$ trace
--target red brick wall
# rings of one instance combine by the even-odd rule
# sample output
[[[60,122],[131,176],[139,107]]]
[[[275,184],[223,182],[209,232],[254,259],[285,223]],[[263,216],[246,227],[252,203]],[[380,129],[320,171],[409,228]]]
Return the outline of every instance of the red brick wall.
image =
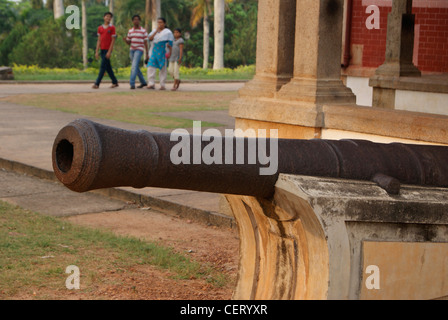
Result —
[[[414,0],[414,5],[413,12],[416,16],[416,39],[414,60],[420,69],[427,72],[448,72],[448,0]],[[354,0],[353,7],[353,16],[351,36],[351,41],[352,45],[363,45],[363,53],[362,62],[364,67],[377,67],[384,62],[384,58],[386,45],[387,25],[387,18],[388,14],[391,10],[390,1],[384,0]],[[379,6],[381,14],[380,30],[367,30],[365,23],[370,14],[365,13],[368,4],[375,4]]]

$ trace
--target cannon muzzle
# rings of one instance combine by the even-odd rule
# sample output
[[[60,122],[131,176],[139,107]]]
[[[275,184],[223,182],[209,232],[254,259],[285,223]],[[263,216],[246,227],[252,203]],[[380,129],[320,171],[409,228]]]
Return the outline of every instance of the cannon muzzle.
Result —
[[[103,125],[87,120],[76,120],[61,130],[54,142],[52,157],[54,171],[58,179],[71,190],[81,192],[104,188],[128,186],[137,188],[154,187],[265,197],[272,196],[279,173],[349,179],[375,181],[393,193],[398,192],[400,183],[448,188],[448,147],[420,145],[408,145],[399,143],[381,144],[359,140],[330,141],[326,140],[299,140],[223,137],[216,134],[211,137],[174,133],[152,133],[145,131],[128,131]]]

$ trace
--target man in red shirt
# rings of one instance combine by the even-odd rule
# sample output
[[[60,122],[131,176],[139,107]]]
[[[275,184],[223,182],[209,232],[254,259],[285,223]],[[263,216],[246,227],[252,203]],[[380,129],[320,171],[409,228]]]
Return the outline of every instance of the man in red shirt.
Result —
[[[113,82],[111,88],[115,88],[119,86],[118,81],[115,76],[111,65],[110,58],[114,47],[116,36],[116,31],[115,27],[111,25],[111,20],[113,16],[112,12],[108,12],[104,14],[104,24],[98,27],[98,38],[95,56],[98,60],[100,53],[102,60],[98,77],[95,83],[92,88],[94,89],[98,89],[104,75],[106,71]]]

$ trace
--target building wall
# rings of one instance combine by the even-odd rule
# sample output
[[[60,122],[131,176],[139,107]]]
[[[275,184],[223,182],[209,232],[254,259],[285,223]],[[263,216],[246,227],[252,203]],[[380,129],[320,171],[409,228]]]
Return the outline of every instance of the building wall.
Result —
[[[423,72],[448,72],[448,0],[414,0],[413,8],[413,12],[416,16],[416,28],[414,56],[414,62]],[[353,0],[352,29],[351,34],[352,56],[352,64],[357,64],[363,67],[375,68],[379,66],[384,62],[384,58],[386,46],[387,24],[387,17],[391,9],[391,0]],[[370,14],[365,11],[369,5],[377,5],[380,9],[380,30],[368,30],[366,26],[366,21]]]

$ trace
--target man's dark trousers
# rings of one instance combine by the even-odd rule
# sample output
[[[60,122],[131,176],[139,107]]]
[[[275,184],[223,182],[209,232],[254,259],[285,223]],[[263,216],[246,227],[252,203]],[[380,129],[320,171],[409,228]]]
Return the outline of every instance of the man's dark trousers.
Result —
[[[113,84],[118,84],[118,81],[115,76],[111,65],[110,59],[107,59],[106,57],[108,50],[101,50],[101,58],[102,60],[98,77],[95,84],[99,86],[105,73],[106,72],[107,72],[112,81]]]

